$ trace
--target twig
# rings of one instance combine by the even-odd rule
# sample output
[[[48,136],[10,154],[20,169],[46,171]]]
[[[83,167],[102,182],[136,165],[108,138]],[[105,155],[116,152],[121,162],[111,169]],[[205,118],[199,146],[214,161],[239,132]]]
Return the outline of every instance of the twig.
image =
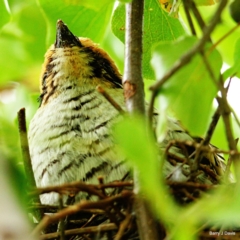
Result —
[[[98,202],[86,201],[82,201],[77,204],[73,205],[61,210],[58,212],[52,215],[45,215],[41,222],[37,226],[32,233],[33,236],[35,236],[43,229],[50,224],[55,222],[67,216],[74,214],[83,209],[90,209],[95,208],[104,209],[114,202],[125,198],[126,199],[131,197],[132,196],[132,192],[124,190],[121,194],[116,195],[112,197],[109,197],[105,199],[97,201]]]
[[[212,115],[212,120],[203,141],[203,146],[205,146],[209,144],[212,136],[216,127],[217,124],[221,116],[219,105],[215,112],[213,116]],[[226,95],[228,91],[231,83],[231,78],[226,88]]]
[[[211,51],[216,48],[217,44],[218,45],[224,40],[237,29],[240,25],[240,23],[239,23],[231,29],[225,34],[217,41],[213,44],[209,50],[210,51]]]
[[[33,171],[32,169],[32,165],[30,155],[28,143],[27,132],[26,123],[25,112],[25,108],[23,108],[19,110],[18,115],[18,122],[20,138],[22,152],[25,170],[29,183],[30,187],[36,187],[36,184]]]
[[[60,240],[65,240],[65,222],[63,218],[61,218],[58,224],[58,231],[60,234]],[[62,195],[60,195],[59,200],[59,210],[62,210],[63,208],[63,200]]]
[[[118,113],[122,113],[121,114],[125,112],[121,107],[108,93],[99,85],[98,84],[97,88],[96,88],[99,93],[103,95],[106,100],[118,111],[120,112]]]
[[[205,146],[209,144],[215,129],[217,124],[219,120],[221,115],[220,112],[219,107],[218,107],[215,112],[213,116],[212,115],[212,120],[210,124],[206,134],[203,141],[203,145],[205,145]]]
[[[99,196],[101,198],[105,198],[101,191],[97,191],[99,190],[107,188],[113,188],[129,186],[133,186],[133,185],[132,181],[124,182],[115,182],[103,184],[88,184],[84,182],[78,181],[74,182],[73,182],[55,186],[44,187],[35,189],[35,190],[28,194],[30,195],[30,196],[38,194],[42,194],[51,192],[66,193],[70,191],[84,191],[89,193],[95,195]]]
[[[222,0],[219,5],[209,25],[205,28],[204,29],[202,38],[186,53],[178,60],[175,63],[171,69],[160,79],[154,84],[149,88],[152,92],[151,100],[150,102],[149,109],[153,109],[153,107],[156,95],[159,90],[167,80],[169,80],[171,76],[184,66],[189,62],[190,62],[193,56],[197,53],[203,50],[205,43],[210,39],[210,35],[220,20],[221,13],[225,7],[227,3],[227,0]]]
[[[150,97],[149,105],[147,110],[148,122],[148,126],[151,127],[153,122],[154,104],[155,100],[155,99],[157,95],[157,91],[153,91]]]
[[[111,208],[109,205],[109,207],[105,209],[106,213],[106,214],[110,220],[110,221],[114,223],[118,226],[119,225],[117,220],[116,218],[116,214],[111,212]],[[100,185],[103,184],[104,184],[103,177],[99,177],[98,180]],[[107,196],[107,195],[104,188],[102,189],[101,189],[103,194],[106,196]],[[114,208],[117,212],[119,212],[118,209]]]
[[[65,236],[81,234],[93,233],[104,232],[108,231],[117,230],[117,226],[113,223],[106,223],[108,224],[104,224],[97,226],[93,226],[89,227],[79,228],[75,229],[67,230],[64,232]],[[58,237],[59,237],[59,233],[57,232],[53,233],[51,233],[42,235],[40,236],[40,240],[54,239]]]
[[[74,182],[70,183],[64,184],[61,185],[38,188],[29,195],[42,194],[52,192],[56,192],[62,194],[68,194],[69,191],[73,191],[77,192],[82,191],[87,192],[91,194],[96,195],[101,198],[105,198],[105,197],[102,193],[102,192],[95,188],[95,185],[83,183],[84,182]]]
[[[209,74],[211,79],[212,79],[213,83],[218,87],[219,87],[219,85],[216,77],[215,77],[211,67],[202,49],[200,52],[202,59]],[[192,161],[191,168],[191,169],[193,176],[199,167],[200,162],[202,158],[202,156],[200,148],[197,148],[195,154],[194,160]],[[203,140],[200,143],[200,147],[208,144],[207,141]],[[215,128],[215,127],[211,129],[214,130]],[[212,127],[213,127],[212,123],[211,126]],[[218,122],[217,120],[216,124]],[[220,113],[219,116],[220,118]],[[217,112],[218,114],[218,111]],[[209,134],[209,131],[208,132]]]
[[[230,178],[230,169],[233,159],[232,160],[232,155],[229,155],[228,161],[226,167],[224,175],[225,179],[224,177],[225,182],[228,182]],[[236,145],[237,147],[238,140],[237,138],[236,140],[235,143],[236,141]]]
[[[128,228],[131,221],[132,217],[130,212],[128,212],[125,219],[122,221],[119,227],[119,229],[116,235],[114,240],[121,240],[123,235],[126,228]]]
[[[187,19],[189,26],[191,30],[192,35],[196,36],[197,34],[196,35],[196,30],[195,30],[193,22],[190,14],[189,7],[190,4],[189,1],[183,0],[182,3],[183,1],[183,5],[184,9]]]
[[[187,2],[189,5],[193,13],[193,14],[197,21],[200,28],[203,29],[207,26],[206,25],[201,15],[198,10],[194,1],[192,0],[188,0]]]
[[[224,87],[221,91],[222,95],[222,97],[217,97],[217,100],[219,104],[221,113],[225,127],[225,132],[228,143],[229,149],[237,152],[235,153],[237,154],[233,154],[231,158],[230,157],[227,166],[228,168],[228,164],[230,166],[233,161],[235,173],[237,181],[240,183],[240,161],[239,163],[240,158],[240,154],[239,154],[237,149],[235,140],[233,134],[230,118],[231,110],[229,107],[226,96],[226,93]]]
[[[27,134],[26,120],[25,113],[25,108],[23,108],[19,110],[18,115],[18,123],[20,139],[22,154],[25,171],[29,183],[29,187],[31,188],[35,188],[36,186],[36,184],[32,167],[31,159],[29,149]],[[41,210],[36,208],[34,216],[39,220],[42,218],[43,214]],[[39,203],[40,203],[40,200],[39,195],[33,198],[34,202]]]
[[[219,87],[218,79],[216,78],[212,69],[211,65],[210,65],[208,60],[204,52],[202,51],[200,51],[203,61],[204,64],[209,74],[209,75],[213,82],[216,86],[217,87]],[[209,54],[209,51],[206,53]]]
[[[194,182],[179,182],[171,181],[167,181],[166,184],[172,187],[181,188],[183,187],[186,188],[206,190],[215,188],[216,186],[217,185],[202,184]]]
[[[170,147],[175,145],[176,144],[185,144],[185,145],[197,148],[200,148],[201,150],[202,151],[210,153],[220,153],[232,155],[238,154],[240,153],[239,151],[231,150],[222,150],[215,148],[210,148],[210,150],[208,146],[201,146],[201,144],[193,141],[179,141],[173,140],[168,144],[167,148],[171,148]],[[183,162],[184,160],[184,158],[179,157],[174,155],[174,154],[167,152],[167,154],[171,157],[175,156],[174,160],[175,159],[179,161],[179,162]]]

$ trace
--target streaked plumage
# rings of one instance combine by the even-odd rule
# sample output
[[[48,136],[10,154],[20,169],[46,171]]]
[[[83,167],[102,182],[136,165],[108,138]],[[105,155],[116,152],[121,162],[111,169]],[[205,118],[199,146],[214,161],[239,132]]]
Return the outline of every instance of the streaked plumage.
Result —
[[[33,169],[37,185],[41,187],[79,180],[97,183],[97,176],[101,175],[105,177],[105,181],[110,181],[119,180],[127,174],[128,170],[123,163],[123,159],[119,158],[115,150],[111,135],[111,128],[121,117],[118,112],[101,94],[96,91],[96,86],[100,84],[107,89],[108,93],[116,99],[114,100],[124,107],[124,100],[121,85],[121,76],[116,67],[108,55],[89,39],[81,38],[78,44],[71,41],[77,38],[72,35],[66,36],[70,31],[60,20],[58,23],[58,40],[46,53],[43,68],[41,83],[41,104],[30,124],[29,133],[29,140]],[[55,203],[57,200],[57,194],[43,195],[41,199],[43,203]],[[64,46],[61,46],[59,38],[63,38],[62,42]],[[66,43],[65,38],[70,39],[70,44]]]
[[[113,125],[122,118],[118,111],[95,89],[100,83],[121,107],[124,108],[124,99],[120,73],[108,54],[87,38],[77,38],[71,33],[63,22],[59,20],[57,26],[57,38],[55,44],[50,47],[45,56],[41,80],[41,87],[40,106],[30,124],[29,133],[29,142],[33,168],[37,185],[41,187],[80,180],[92,183],[98,183],[97,176],[104,176],[106,182],[120,180],[128,174],[129,170],[124,163],[124,159],[117,154],[111,135]],[[164,166],[164,177],[176,181],[189,181],[190,174],[188,163],[175,165],[167,160]],[[167,136],[161,145],[164,149],[171,140],[178,140],[183,141],[187,140],[194,141],[178,124],[170,120],[170,125]],[[42,203],[49,204],[57,203],[58,194],[46,194],[41,197]],[[206,164],[219,174],[216,170],[218,165],[223,163],[219,156],[214,155],[215,163],[211,160]],[[185,158],[185,154],[179,146],[175,146],[170,150]],[[204,183],[216,183],[203,172],[201,178]],[[77,197],[87,197],[83,194]]]

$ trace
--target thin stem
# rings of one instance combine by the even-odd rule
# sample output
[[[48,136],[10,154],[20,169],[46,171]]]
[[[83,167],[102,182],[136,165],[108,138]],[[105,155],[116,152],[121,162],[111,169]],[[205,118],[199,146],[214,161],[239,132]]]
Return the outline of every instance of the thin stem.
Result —
[[[183,5],[184,9],[187,19],[189,26],[191,30],[192,35],[196,36],[196,31],[194,27],[194,26],[189,10],[189,2],[185,0],[183,0]]]
[[[218,45],[230,35],[240,26],[240,23],[239,23],[231,29],[225,34],[217,41],[211,46],[210,51],[211,51],[217,47],[217,45]]]
[[[123,112],[124,114],[124,111],[118,103],[103,89],[105,88],[103,88],[99,85],[98,84],[97,88],[96,88],[99,93],[102,94],[105,99],[118,111],[122,114]]]
[[[205,44],[209,39],[212,32],[215,28],[218,23],[219,23],[221,14],[223,10],[227,3],[227,0],[222,0],[219,5],[213,17],[209,26],[204,29],[203,35],[201,39],[186,53],[177,61],[175,63],[171,69],[159,80],[153,85],[149,89],[153,91],[158,91],[159,88],[174,74],[181,68],[191,61],[191,60],[194,55],[202,50]]]
[[[30,188],[36,188],[36,184],[32,167],[31,159],[29,149],[27,134],[26,120],[25,113],[25,108],[23,108],[19,110],[18,115],[18,123],[20,139],[22,154],[25,171],[29,185]],[[42,219],[43,213],[41,210],[42,209],[36,209],[34,213],[34,215],[38,221],[41,219]],[[33,199],[35,203],[40,203],[40,200],[39,195],[35,195]]]
[[[203,29],[207,26],[206,25],[201,15],[198,10],[194,1],[192,0],[188,0],[189,4],[194,16],[196,19],[200,28]]]

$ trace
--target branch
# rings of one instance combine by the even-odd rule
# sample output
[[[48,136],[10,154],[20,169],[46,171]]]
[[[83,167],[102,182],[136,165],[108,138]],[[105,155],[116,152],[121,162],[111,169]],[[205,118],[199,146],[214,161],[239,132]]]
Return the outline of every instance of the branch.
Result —
[[[123,80],[124,94],[126,101],[126,105],[128,110],[131,114],[135,113],[139,113],[145,117],[144,85],[142,75],[142,42],[143,22],[144,0],[134,0],[130,3],[126,4],[126,22],[125,45],[125,59]],[[136,195],[134,202],[134,206],[136,214],[138,228],[139,234],[141,240],[155,239],[159,239],[158,234],[156,227],[152,223],[154,218],[150,212],[146,203],[142,198],[140,193],[141,189],[138,173],[136,169],[134,169],[134,191]],[[148,129],[146,126],[146,132]]]
[[[124,113],[124,111],[121,107],[108,93],[99,85],[98,84],[97,88],[96,88],[99,93],[102,94],[105,99],[118,111],[120,112],[118,113],[122,113],[120,114]]]
[[[144,0],[133,0],[132,2],[126,5],[126,23],[125,46],[125,55],[124,72],[123,79],[124,93],[126,101],[126,105],[129,112],[137,112],[143,115],[145,114],[144,89],[144,85],[142,75],[142,36],[143,14]]]
[[[215,28],[218,23],[219,23],[221,14],[227,3],[227,0],[222,0],[219,5],[208,27],[204,28],[203,35],[201,39],[186,53],[177,61],[175,63],[171,69],[160,79],[153,85],[149,88],[152,92],[149,109],[153,109],[153,107],[156,95],[159,90],[166,81],[170,79],[170,77],[188,63],[189,63],[195,54],[198,53],[203,50],[205,44],[210,38],[210,36],[212,32]]]
[[[132,192],[128,191],[123,191],[122,193],[105,199],[94,202],[90,201],[82,201],[77,204],[73,205],[61,210],[58,212],[52,215],[45,215],[41,222],[37,226],[32,233],[33,236],[37,236],[37,234],[47,226],[52,223],[56,222],[65,217],[76,213],[81,210],[86,209],[90,209],[95,208],[104,209],[110,206],[113,202],[118,201],[125,198],[129,198],[132,196]]]
[[[25,112],[25,108],[23,108],[19,110],[18,115],[18,123],[20,139],[21,148],[24,166],[25,171],[26,175],[29,185],[30,188],[35,188],[36,186],[36,184],[33,171],[32,169],[32,165],[30,155],[28,142],[27,133],[26,121]],[[41,210],[40,209],[36,209],[34,214],[37,219],[38,220],[42,219],[43,214]],[[40,203],[40,199],[39,196],[35,196],[33,199],[35,203]]]
[[[104,224],[97,226],[93,226],[89,227],[79,228],[75,229],[67,230],[64,232],[65,236],[81,234],[94,233],[109,231],[116,230],[119,228],[113,223],[106,223],[108,224]],[[42,235],[40,236],[40,240],[55,239],[60,236],[59,232],[54,232],[56,233],[51,233]]]
[[[32,169],[32,165],[29,150],[29,148],[27,134],[26,122],[25,113],[25,108],[23,108],[19,110],[18,115],[18,123],[20,138],[21,147],[24,164],[25,171],[27,176],[30,187],[36,187],[36,184],[33,171]]]
[[[71,191],[71,192],[75,191],[76,192],[82,191],[86,192],[90,194],[96,195],[101,198],[105,198],[105,195],[100,190],[107,188],[113,188],[120,187],[133,186],[133,184],[131,181],[127,182],[115,182],[103,184],[89,184],[84,182],[78,181],[74,182],[73,182],[55,186],[53,186],[38,188],[30,193],[30,197],[31,195],[42,194],[52,192],[56,192],[62,194],[66,193]]]
[[[225,132],[228,143],[229,150],[236,152],[230,157],[227,165],[226,172],[229,172],[229,169],[232,162],[233,162],[236,178],[238,183],[240,184],[240,155],[238,152],[235,139],[234,139],[232,127],[230,119],[231,110],[228,104],[226,96],[225,89],[223,88],[221,92],[222,93],[222,97],[217,97],[217,101],[218,101],[221,113],[225,127]]]
[[[188,23],[191,30],[192,35],[196,36],[197,34],[196,35],[196,30],[195,30],[193,22],[191,16],[189,9],[189,7],[190,3],[188,1],[184,0],[183,1],[183,5],[185,13],[185,14],[187,18]]]

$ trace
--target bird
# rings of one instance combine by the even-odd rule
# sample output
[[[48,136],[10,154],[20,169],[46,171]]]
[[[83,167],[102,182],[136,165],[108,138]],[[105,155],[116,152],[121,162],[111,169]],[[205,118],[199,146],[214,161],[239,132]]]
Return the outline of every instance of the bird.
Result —
[[[115,144],[112,139],[112,126],[122,118],[121,114],[98,92],[96,91],[96,87],[100,84],[112,96],[119,105],[124,106],[124,99],[121,80],[121,74],[113,61],[105,51],[100,48],[88,38],[76,38],[64,23],[60,19],[57,23],[57,28],[56,41],[46,52],[40,79],[41,84],[40,106],[34,116],[30,123],[29,130],[29,145],[32,165],[37,187],[43,187],[75,181],[82,181],[90,183],[98,183],[97,176],[104,176],[105,181],[109,182],[122,179],[129,171],[128,167],[124,164],[125,160],[118,155]],[[58,203],[58,193],[45,194],[40,197],[43,204],[54,204]],[[88,197],[81,193],[83,198]]]
[[[127,164],[124,156],[119,155],[112,135],[114,126],[123,119],[122,114],[95,89],[100,84],[114,100],[126,111],[122,83],[122,76],[114,62],[108,54],[89,38],[76,37],[62,20],[57,20],[57,26],[56,41],[46,52],[40,79],[40,105],[30,123],[28,136],[31,160],[37,187],[43,187],[75,181],[83,181],[89,183],[98,183],[98,176],[104,176],[105,183],[125,179],[131,175],[131,170]],[[180,182],[185,182],[192,179],[190,163],[189,158],[194,159],[194,153],[196,149],[180,142],[186,141],[197,142],[194,138],[184,129],[178,121],[169,119],[166,135],[163,141],[159,144],[159,148],[167,154],[164,163],[162,173],[165,179]],[[198,172],[195,178],[196,182],[216,184],[219,180],[216,176],[222,177],[225,167],[224,159],[218,154],[209,152],[209,156],[202,157],[201,164],[211,169],[212,175],[202,168]],[[51,205],[58,204],[58,193],[41,194],[41,203]],[[76,196],[76,200],[89,198],[88,194],[81,192]],[[179,156],[187,161],[178,162]],[[171,148],[167,146],[175,140]]]

